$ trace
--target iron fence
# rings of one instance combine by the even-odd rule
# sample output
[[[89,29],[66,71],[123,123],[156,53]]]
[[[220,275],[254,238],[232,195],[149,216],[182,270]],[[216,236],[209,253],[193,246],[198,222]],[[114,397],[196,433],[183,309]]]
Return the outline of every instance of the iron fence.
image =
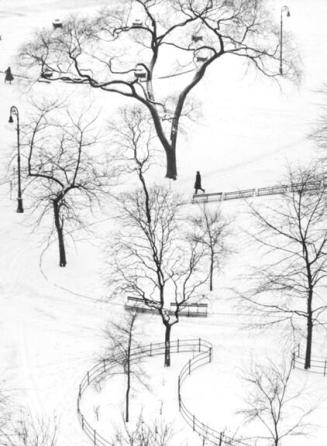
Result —
[[[319,375],[327,376],[327,358],[323,359],[311,358],[310,364],[311,362],[311,364],[309,371],[312,373],[321,374]],[[294,350],[292,353],[292,357],[293,367],[299,369],[304,369],[305,363],[305,356],[301,353],[300,343]]]
[[[205,340],[199,338],[197,339],[175,340],[170,343],[171,353],[182,353],[193,352],[193,357],[183,367],[178,377],[178,401],[180,413],[186,422],[203,440],[203,443],[207,441],[217,446],[249,446],[248,444],[228,436],[223,432],[216,431],[197,418],[186,406],[182,398],[181,390],[184,382],[195,370],[211,362],[212,358],[212,347],[211,343]],[[79,388],[77,402],[77,412],[79,421],[84,432],[92,442],[94,446],[112,446],[112,443],[100,434],[90,423],[82,412],[81,407],[81,402],[82,396],[86,389],[93,383],[97,383],[114,371],[117,366],[108,359],[103,359],[97,363],[86,372],[81,381]],[[165,351],[165,343],[152,343],[145,346],[134,347],[131,352],[132,362],[137,362],[140,358],[163,355]]]

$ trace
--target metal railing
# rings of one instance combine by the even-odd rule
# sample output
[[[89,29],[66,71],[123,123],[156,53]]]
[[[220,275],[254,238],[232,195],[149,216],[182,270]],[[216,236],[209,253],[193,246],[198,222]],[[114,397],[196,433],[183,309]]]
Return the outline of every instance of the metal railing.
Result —
[[[181,392],[182,386],[188,376],[197,369],[211,362],[212,356],[212,347],[211,343],[205,340],[200,338],[196,339],[176,340],[170,343],[170,349],[171,353],[180,353],[193,352],[193,357],[183,367],[178,377],[178,401],[180,413],[188,425],[191,426],[193,431],[200,435],[204,442],[207,441],[217,446],[248,446],[250,445],[228,436],[223,432],[216,431],[202,422],[188,409],[183,401]],[[77,402],[77,413],[82,429],[95,446],[112,446],[112,443],[100,434],[90,423],[82,412],[81,407],[81,402],[82,396],[86,389],[93,383],[98,383],[112,372],[117,366],[108,359],[105,359],[98,362],[85,373],[79,386]],[[137,362],[140,358],[163,355],[165,351],[165,343],[152,343],[145,346],[134,347],[131,352],[132,362]]]
[[[325,376],[327,376],[327,358],[323,359],[311,358],[311,362],[310,360],[311,365],[309,369],[307,369],[309,372],[319,374]],[[299,344],[294,350],[292,353],[292,357],[293,367],[299,369],[304,369],[305,363],[305,356],[301,354],[301,349]]]
[[[289,192],[294,192],[302,190],[305,191],[315,191],[319,190],[326,185],[324,181],[318,181],[305,184],[299,183],[295,183],[288,185],[280,185],[258,188],[244,189],[233,191],[228,192],[206,193],[193,195],[192,202],[193,204],[198,203],[203,203],[236,199],[240,199],[272,195],[276,195],[283,194]]]
[[[198,419],[198,417],[188,409],[183,400],[181,391],[183,383],[197,369],[211,362],[212,358],[212,345],[207,341],[202,340],[198,347],[198,353],[184,365],[178,377],[178,400],[180,412],[186,422],[192,429],[195,432],[203,439],[203,445],[206,441],[217,446],[249,446],[249,444],[229,436],[223,431],[218,431],[205,424],[205,423]]]

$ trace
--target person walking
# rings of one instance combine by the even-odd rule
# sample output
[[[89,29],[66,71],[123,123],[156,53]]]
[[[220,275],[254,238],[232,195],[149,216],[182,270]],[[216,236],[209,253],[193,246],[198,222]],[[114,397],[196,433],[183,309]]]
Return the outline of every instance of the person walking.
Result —
[[[202,188],[201,181],[201,176],[199,171],[196,172],[195,185],[194,183],[195,194],[199,193],[198,192],[198,190],[200,190],[204,193],[205,193],[205,189]]]
[[[8,81],[11,85],[11,83],[14,79],[13,75],[11,71],[11,69],[9,66],[5,71],[5,78],[4,82],[7,83]]]

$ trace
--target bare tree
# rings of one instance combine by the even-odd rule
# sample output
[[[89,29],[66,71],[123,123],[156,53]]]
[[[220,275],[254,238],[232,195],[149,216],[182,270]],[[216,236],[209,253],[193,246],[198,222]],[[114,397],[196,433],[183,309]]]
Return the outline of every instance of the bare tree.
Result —
[[[144,385],[144,378],[145,374],[143,370],[140,366],[140,360],[138,357],[136,362],[133,356],[133,350],[140,345],[135,342],[135,331],[136,313],[131,313],[120,323],[112,323],[105,329],[105,336],[109,343],[104,359],[110,363],[115,364],[121,367],[126,377],[125,408],[125,422],[129,422],[130,414],[130,400],[131,380],[133,376],[142,384]]]
[[[8,392],[6,391],[4,383],[1,383],[0,394],[0,443],[1,443],[6,440],[9,421],[10,421],[10,404]]]
[[[36,76],[50,82],[62,82],[87,85],[105,92],[115,93],[137,101],[148,109],[157,135],[166,155],[167,163],[166,177],[173,179],[177,178],[176,149],[180,119],[190,93],[202,80],[211,65],[223,56],[237,56],[239,60],[250,63],[261,73],[272,78],[278,77],[280,49],[279,31],[265,5],[265,0],[239,0],[235,1],[213,0],[127,0],[102,11],[94,18],[71,18],[64,23],[62,29],[54,31],[43,30],[36,35],[35,39],[20,50],[19,61],[25,67],[33,68]],[[298,74],[290,60],[284,60],[285,73],[292,77]],[[176,79],[168,91],[165,79]]]
[[[170,367],[170,339],[172,326],[179,322],[180,313],[184,305],[191,300],[199,299],[201,289],[208,277],[203,271],[202,263],[203,259],[203,252],[200,246],[183,236],[179,212],[180,208],[180,201],[168,190],[159,186],[154,186],[150,188],[139,189],[133,193],[122,194],[118,204],[120,212],[119,221],[121,229],[110,249],[109,253],[111,284],[116,293],[131,294],[141,299],[145,305],[157,311],[165,328],[165,365]],[[172,301],[175,305],[172,311],[169,306]]]
[[[171,425],[166,423],[162,420],[156,420],[152,423],[145,423],[141,415],[140,416],[134,429],[129,429],[125,423],[124,426],[124,430],[117,431],[111,444],[122,446],[168,446],[172,441],[174,433]]]
[[[220,270],[228,252],[228,249],[226,245],[226,238],[229,232],[229,227],[230,223],[223,216],[220,209],[215,209],[214,211],[210,211],[208,207],[204,204],[199,206],[201,212],[197,215],[194,215],[190,218],[192,229],[190,236],[193,240],[203,246],[205,255],[209,260],[209,288],[211,292],[213,289],[213,280],[214,272]]]
[[[14,420],[8,428],[1,439],[1,444],[4,446],[55,446],[57,443],[58,424],[56,419],[36,418],[32,416],[29,412],[23,410]]]
[[[119,210],[117,218],[121,229],[109,246],[108,255],[108,264],[110,268],[110,286],[116,294],[130,294],[141,299],[144,305],[158,312],[165,328],[165,366],[170,366],[170,339],[172,326],[179,322],[180,313],[184,305],[191,300],[198,300],[203,286],[207,279],[203,266],[203,249],[199,243],[187,237],[186,222],[182,215],[181,198],[166,188],[159,186],[147,187],[146,175],[153,161],[151,133],[142,131],[147,124],[144,120],[144,112],[134,109],[123,114],[124,126],[117,130],[116,136],[120,142],[122,160],[127,160],[127,173],[135,173],[141,187],[135,191],[120,194],[115,200]],[[170,308],[170,303],[174,303],[173,309]]]
[[[252,208],[252,213],[258,223],[257,232],[251,235],[264,250],[264,257],[260,266],[251,278],[255,281],[255,286],[248,295],[244,294],[242,298],[264,314],[271,316],[278,316],[277,322],[293,320],[294,315],[304,319],[306,323],[306,338],[305,369],[310,368],[312,351],[313,331],[315,326],[325,327],[325,321],[323,315],[327,308],[327,302],[321,290],[326,284],[327,260],[326,201],[326,184],[321,180],[321,176],[314,170],[300,170],[290,173],[288,192],[284,193],[281,200],[272,202],[270,206]]]
[[[34,115],[24,127],[24,144],[28,147],[27,168],[28,181],[27,188],[31,195],[33,211],[38,213],[38,224],[46,214],[52,213],[54,218],[54,227],[57,235],[59,250],[59,267],[65,267],[67,263],[64,235],[68,232],[68,227],[82,227],[81,215],[84,209],[90,209],[97,200],[100,193],[106,190],[112,175],[105,156],[95,153],[90,155],[90,151],[95,151],[98,141],[96,133],[92,127],[96,119],[85,121],[83,113],[76,117],[64,105],[56,103],[39,105]]]
[[[292,389],[291,380],[293,364],[289,362],[287,365],[279,366],[272,362],[265,366],[255,365],[249,374],[244,375],[244,381],[249,388],[249,392],[245,401],[247,407],[243,410],[238,412],[244,416],[245,424],[253,424],[252,429],[263,433],[253,436],[262,445],[268,445],[281,446],[286,438],[292,436],[299,436],[308,434],[312,425],[306,420],[314,409],[305,407],[305,404],[300,404],[301,395],[303,396],[303,388],[299,389],[297,384],[296,390]]]

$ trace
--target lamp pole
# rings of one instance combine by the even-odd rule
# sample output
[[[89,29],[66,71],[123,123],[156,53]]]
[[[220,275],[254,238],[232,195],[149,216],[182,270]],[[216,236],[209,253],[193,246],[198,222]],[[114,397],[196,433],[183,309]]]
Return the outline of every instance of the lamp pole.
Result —
[[[280,75],[283,75],[283,13],[286,12],[286,16],[289,17],[290,17],[290,11],[288,7],[289,6],[284,5],[281,9],[280,14],[280,67],[279,69]]]
[[[18,181],[18,185],[17,206],[17,213],[22,213],[24,212],[22,195],[21,184],[21,165],[20,144],[20,131],[19,114],[18,110],[16,106],[11,106],[10,110],[9,123],[13,123],[14,121],[14,116],[16,117],[16,121],[17,143],[17,161]]]

